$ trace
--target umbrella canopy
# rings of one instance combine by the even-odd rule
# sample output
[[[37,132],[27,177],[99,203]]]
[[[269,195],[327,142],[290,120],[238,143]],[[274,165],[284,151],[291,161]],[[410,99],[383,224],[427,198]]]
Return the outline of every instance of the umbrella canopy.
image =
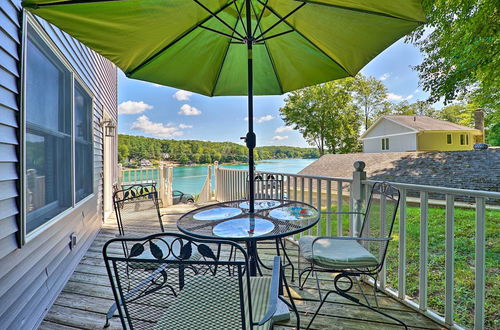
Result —
[[[280,94],[307,86],[354,75],[367,63],[386,48],[425,20],[421,6],[421,0],[27,0],[22,3],[25,8],[49,21],[116,64],[128,77],[187,90],[206,95],[248,95],[248,132],[245,139],[249,152],[249,196],[250,212],[254,213],[254,165],[253,152],[256,142],[253,126],[253,95],[265,95]]]
[[[245,0],[28,0],[23,2],[23,6],[57,26],[113,62],[129,77],[187,90],[210,96],[223,95],[247,95],[247,48],[243,40],[247,37]],[[354,75],[380,52],[424,21],[420,0],[321,0],[307,1],[285,0],[251,0],[251,35],[258,41],[253,44],[254,77],[253,89],[254,95],[267,95],[280,94],[307,86]]]

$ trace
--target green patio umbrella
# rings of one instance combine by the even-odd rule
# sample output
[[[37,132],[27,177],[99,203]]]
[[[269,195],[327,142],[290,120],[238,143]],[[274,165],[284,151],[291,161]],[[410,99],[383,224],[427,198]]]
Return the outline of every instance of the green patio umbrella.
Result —
[[[254,169],[253,150],[256,144],[253,129],[253,95],[275,95],[312,85],[354,75],[379,53],[425,21],[420,0],[190,0],[27,0],[22,3],[29,11],[49,21],[113,62],[129,77],[212,96],[223,95],[248,95],[248,132],[245,139],[249,149],[250,211],[253,212],[254,188]]]

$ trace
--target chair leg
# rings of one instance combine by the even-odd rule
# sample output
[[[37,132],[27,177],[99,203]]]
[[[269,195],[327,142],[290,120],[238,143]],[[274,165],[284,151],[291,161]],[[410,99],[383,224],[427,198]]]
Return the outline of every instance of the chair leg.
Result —
[[[318,314],[321,308],[326,301],[326,300],[331,293],[336,292],[334,291],[328,291],[323,299],[321,299],[321,302],[314,314],[309,323],[307,327],[306,326],[306,330],[310,328],[315,318]]]
[[[319,296],[319,299],[322,300],[322,295],[321,291],[320,284],[318,276],[318,272],[313,270],[314,274],[316,280],[317,288]]]
[[[302,290],[303,290],[305,284],[308,278],[313,270],[312,267],[309,267],[305,269],[299,274],[299,289]],[[301,284],[301,279],[304,273],[308,273],[307,274],[303,282]]]
[[[291,260],[287,253],[285,244],[283,239],[277,239],[276,242],[277,254],[279,257],[279,250],[280,246],[283,251],[284,259],[288,260],[287,261],[287,263],[285,263],[284,262],[283,267],[287,267],[290,266],[291,268],[292,273],[291,282],[295,282],[295,268],[292,261]],[[279,247],[278,245],[279,243]]]

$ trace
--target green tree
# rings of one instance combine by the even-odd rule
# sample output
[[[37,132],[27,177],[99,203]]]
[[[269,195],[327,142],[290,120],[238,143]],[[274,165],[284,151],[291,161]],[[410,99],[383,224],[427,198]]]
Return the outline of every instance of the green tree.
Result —
[[[118,161],[121,163],[127,160],[129,156],[129,149],[128,145],[124,144],[119,144],[118,149]]]
[[[360,74],[355,79],[353,84],[354,90],[354,101],[364,114],[364,119],[365,131],[373,122],[373,118],[381,115],[388,107],[388,102],[386,101],[387,89],[382,82],[373,77],[366,77]]]
[[[488,132],[487,140],[486,142],[493,146],[500,146],[500,122],[498,122],[490,128]]]
[[[286,124],[293,127],[301,132],[304,138],[311,144],[317,147],[320,155],[324,155],[327,150],[333,153],[346,153],[360,149],[358,143],[360,120],[359,110],[355,105],[352,98],[353,84],[353,78],[349,78],[340,80],[309,87],[290,93],[285,100],[285,104],[280,110],[281,115]]]
[[[430,102],[436,102],[443,97],[446,104],[460,96],[469,95],[473,101],[484,107],[498,108],[500,97],[500,58],[499,53],[500,37],[499,0],[422,0],[427,19],[427,23],[416,29],[407,39],[419,48],[424,57],[423,62],[414,68],[419,72],[420,82],[424,90],[430,93]]]
[[[437,114],[438,119],[446,120],[450,122],[466,126],[473,127],[474,125],[474,112],[477,107],[471,104],[463,103],[454,103],[456,104],[449,105],[442,108]]]

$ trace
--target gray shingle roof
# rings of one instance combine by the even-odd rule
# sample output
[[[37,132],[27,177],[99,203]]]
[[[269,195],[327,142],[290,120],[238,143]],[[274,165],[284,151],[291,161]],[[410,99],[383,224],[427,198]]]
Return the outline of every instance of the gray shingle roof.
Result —
[[[418,115],[387,115],[383,117],[420,131],[433,130],[473,130],[473,128],[468,127],[460,125],[443,120],[436,119],[431,117]]]

